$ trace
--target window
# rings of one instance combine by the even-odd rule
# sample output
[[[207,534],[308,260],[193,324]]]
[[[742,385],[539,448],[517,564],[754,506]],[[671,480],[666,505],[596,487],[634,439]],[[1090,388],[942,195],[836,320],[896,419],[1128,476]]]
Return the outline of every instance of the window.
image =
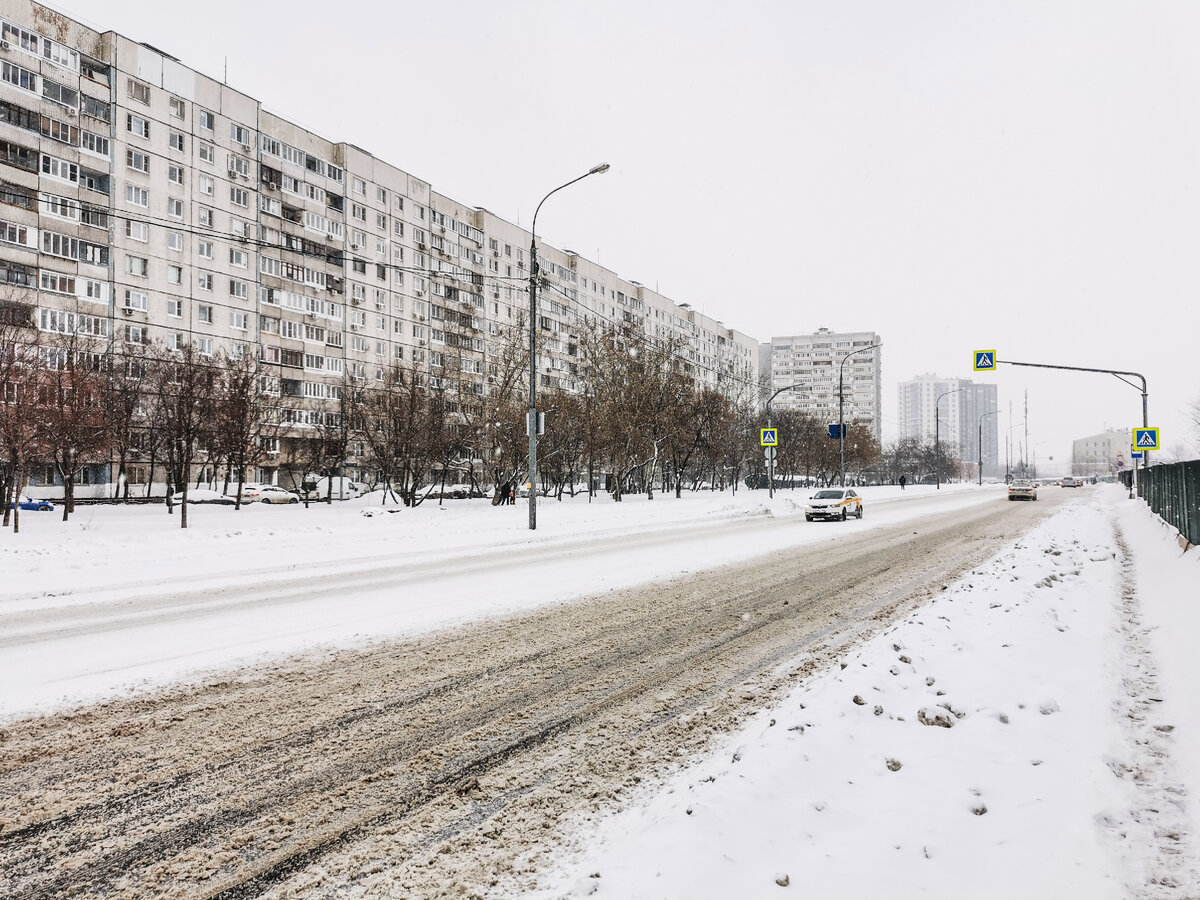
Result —
[[[79,95],[77,91],[49,79],[42,78],[42,94],[45,99],[71,109],[77,108],[79,104]]]
[[[172,96],[169,101],[169,105],[170,115],[175,118],[184,119],[186,110],[186,102],[180,98]]]
[[[198,338],[195,343],[198,353],[202,356],[212,356],[212,338]]]
[[[146,138],[150,138],[150,124],[147,120],[132,114],[127,114],[127,131],[133,134]]]
[[[200,110],[199,115],[199,124],[201,128],[210,131],[214,130],[215,124],[215,114],[206,110]]]
[[[365,222],[366,220],[366,210],[364,206],[357,204],[352,204],[351,211],[353,218]]]
[[[213,210],[206,207],[200,207],[198,211],[198,224],[202,226],[212,228],[214,221]]]
[[[148,274],[148,260],[145,258],[128,255],[126,257],[126,272],[131,275],[145,278]]]
[[[376,192],[377,201],[385,205],[387,201],[387,193],[385,189],[381,187],[377,187]]]
[[[182,185],[184,182],[184,170],[182,166],[171,164],[173,165],[168,165],[168,181]]]
[[[387,216],[382,213],[377,213],[377,228],[381,230],[386,231],[387,227]]]
[[[71,295],[75,295],[75,277],[43,269],[40,273],[40,288],[44,291]]]
[[[197,320],[203,324],[212,324],[213,318],[213,307],[206,305],[198,305],[197,310]]]
[[[231,328],[244,331],[248,329],[248,314],[245,312],[235,311],[231,311],[229,316]]]
[[[244,127],[236,123],[230,122],[230,136],[231,140],[248,148],[251,142],[250,137],[250,132]]]
[[[146,293],[132,290],[126,290],[124,308],[141,311],[146,311],[148,308],[148,297]]]
[[[178,318],[182,316],[182,303],[181,299],[168,297],[166,303],[168,316]]]
[[[132,240],[145,243],[149,241],[149,224],[142,222],[138,222],[131,220],[126,220],[126,236]]]
[[[149,154],[131,148],[127,150],[127,168],[149,174],[150,164]]]
[[[248,299],[248,284],[243,281],[230,279],[229,292],[231,296],[240,299]]]
[[[126,184],[126,199],[128,203],[143,207],[148,207],[148,190],[134,185]]]
[[[111,122],[112,117],[110,104],[104,101],[83,94],[81,97],[81,112],[85,114],[106,122]]]
[[[230,265],[241,268],[247,268],[248,262],[248,254],[242,250],[234,248],[230,248],[229,256],[230,256]]]
[[[81,132],[81,149],[88,152],[107,158],[110,156],[110,147],[109,138],[99,135],[85,130]]]
[[[242,207],[248,207],[248,190],[231,185],[230,188],[230,200],[234,205]]]
[[[3,80],[29,91],[37,92],[37,75],[33,72],[5,61],[0,68],[0,76]]]
[[[182,283],[182,268],[177,265],[167,265],[167,279],[168,283],[177,285]]]
[[[17,244],[25,245],[27,242],[27,230],[26,226],[0,221],[0,241]]]
[[[79,168],[76,164],[43,154],[41,158],[41,169],[43,174],[56,179],[72,183],[78,183],[79,177]]]
[[[215,163],[215,148],[212,144],[200,143],[198,150],[198,154],[201,161],[210,164]]]
[[[168,232],[167,239],[168,249],[172,251],[179,252],[183,251],[184,241],[183,234],[178,232]]]
[[[358,195],[365,195],[365,181],[356,177],[352,181],[352,188],[354,193]]]
[[[137,101],[146,105],[150,104],[150,86],[131,79],[127,80],[129,98]]]
[[[174,218],[183,218],[184,214],[184,203],[181,199],[173,198],[168,198],[167,209],[168,215]]]
[[[183,134],[175,131],[169,131],[169,145],[172,150],[183,152],[185,149],[185,139]]]
[[[213,242],[202,240],[197,243],[198,254],[201,258],[212,259],[213,257]]]
[[[199,290],[212,291],[213,289],[213,277],[211,273],[199,273],[197,277],[197,286]]]
[[[229,154],[229,170],[230,174],[236,174],[248,178],[249,176],[249,161],[244,157],[234,154]]]
[[[214,179],[210,176],[204,175],[200,175],[198,179],[198,189],[201,194],[211,197],[214,193]]]

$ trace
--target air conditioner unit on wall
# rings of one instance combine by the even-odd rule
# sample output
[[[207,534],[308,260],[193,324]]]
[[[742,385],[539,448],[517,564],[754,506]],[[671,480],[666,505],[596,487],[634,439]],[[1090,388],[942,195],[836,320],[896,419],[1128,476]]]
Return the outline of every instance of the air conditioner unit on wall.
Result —
[[[11,49],[11,46],[8,40],[0,40],[0,50],[7,50]]]

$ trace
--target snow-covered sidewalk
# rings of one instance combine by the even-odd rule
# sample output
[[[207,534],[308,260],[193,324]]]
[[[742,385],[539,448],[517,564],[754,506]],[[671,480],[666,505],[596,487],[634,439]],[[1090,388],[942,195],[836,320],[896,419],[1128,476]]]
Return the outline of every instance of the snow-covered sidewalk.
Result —
[[[1197,551],[1182,555],[1171,534],[1141,503],[1109,487],[1088,503],[1072,504],[913,615],[754,719],[711,758],[692,764],[665,787],[615,817],[573,828],[566,846],[533,862],[546,870],[544,897],[689,898],[819,897],[1052,898],[1200,897],[1200,723],[1193,692],[1200,670],[1192,645],[1200,615],[1200,566]]]

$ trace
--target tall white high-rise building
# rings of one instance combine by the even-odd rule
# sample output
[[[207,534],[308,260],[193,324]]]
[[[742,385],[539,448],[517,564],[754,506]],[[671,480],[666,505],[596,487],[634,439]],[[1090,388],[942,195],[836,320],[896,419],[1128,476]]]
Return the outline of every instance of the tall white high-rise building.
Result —
[[[760,349],[760,360],[770,360],[768,397],[783,387],[793,388],[778,395],[772,403],[772,409],[805,411],[828,423],[838,423],[839,405],[849,431],[856,425],[867,428],[879,443],[882,439],[880,427],[881,386],[881,337],[873,331],[838,332],[822,327],[811,333],[773,338]]]
[[[1003,475],[1003,465],[998,453],[997,388],[991,384],[977,384],[969,379],[945,378],[932,374],[925,374],[900,384],[898,390],[899,437],[916,439],[931,443],[937,438],[943,446],[952,447],[962,462],[970,466],[978,465],[981,445],[983,473],[986,477]]]

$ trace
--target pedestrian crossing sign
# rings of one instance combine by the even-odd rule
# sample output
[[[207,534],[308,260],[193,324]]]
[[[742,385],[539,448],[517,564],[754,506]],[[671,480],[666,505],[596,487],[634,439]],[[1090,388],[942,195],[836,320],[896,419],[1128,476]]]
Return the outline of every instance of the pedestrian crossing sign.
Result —
[[[996,350],[974,351],[974,371],[994,371],[996,368]]]
[[[1153,450],[1157,451],[1159,448],[1159,428],[1135,428],[1133,431],[1133,447],[1137,450]]]
[[[777,446],[778,440],[777,429],[773,428],[760,428],[760,445],[766,447],[772,447]]]

